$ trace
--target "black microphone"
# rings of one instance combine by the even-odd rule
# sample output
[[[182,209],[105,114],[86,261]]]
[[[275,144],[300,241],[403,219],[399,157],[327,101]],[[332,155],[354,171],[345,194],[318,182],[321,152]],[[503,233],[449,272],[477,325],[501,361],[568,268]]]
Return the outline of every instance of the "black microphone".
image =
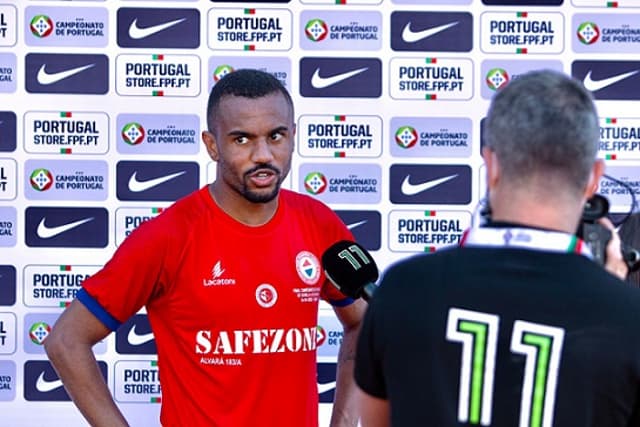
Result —
[[[325,274],[331,283],[345,295],[355,299],[362,297],[364,300],[368,301],[372,298],[377,286],[375,282],[378,278],[378,269],[376,263],[367,250],[357,243],[352,241],[342,240],[329,247],[322,255],[322,264]]]

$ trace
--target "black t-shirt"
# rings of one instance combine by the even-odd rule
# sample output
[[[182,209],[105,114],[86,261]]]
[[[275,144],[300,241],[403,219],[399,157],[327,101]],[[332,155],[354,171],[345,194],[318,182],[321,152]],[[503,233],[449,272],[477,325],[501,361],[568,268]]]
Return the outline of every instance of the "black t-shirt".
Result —
[[[598,427],[640,425],[640,290],[626,285],[589,259],[577,254],[506,248],[457,247],[430,254],[420,255],[398,262],[387,270],[367,312],[358,343],[355,376],[358,384],[367,394],[390,400],[392,426],[449,426],[482,425],[513,427],[561,426]]]

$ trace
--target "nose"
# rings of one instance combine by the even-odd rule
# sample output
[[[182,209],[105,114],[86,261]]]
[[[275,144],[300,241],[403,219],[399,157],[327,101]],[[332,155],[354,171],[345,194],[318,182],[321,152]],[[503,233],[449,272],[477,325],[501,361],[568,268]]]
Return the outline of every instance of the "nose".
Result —
[[[255,163],[270,163],[273,159],[272,147],[269,143],[266,138],[258,138],[255,142],[253,146],[252,153],[252,161]]]

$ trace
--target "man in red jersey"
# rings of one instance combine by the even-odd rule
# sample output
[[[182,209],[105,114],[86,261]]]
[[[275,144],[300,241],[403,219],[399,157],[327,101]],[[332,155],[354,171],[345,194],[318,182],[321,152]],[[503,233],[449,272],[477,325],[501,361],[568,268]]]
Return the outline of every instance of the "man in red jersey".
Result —
[[[316,379],[317,312],[320,298],[331,304],[345,331],[339,358],[332,426],[355,426],[353,363],[355,341],[364,310],[363,302],[348,299],[327,281],[319,261],[323,252],[337,240],[354,238],[332,210],[313,198],[279,188],[290,169],[295,133],[294,109],[291,97],[281,83],[269,74],[253,70],[237,70],[223,78],[212,88],[207,109],[208,130],[201,134],[208,153],[217,164],[215,182],[175,202],[159,216],[142,224],[129,236],[102,270],[86,280],[75,301],[64,311],[46,341],[45,349],[73,401],[93,426],[124,426],[128,423],[114,401],[98,369],[91,347],[145,306],[156,341],[162,393],[161,423],[165,426],[243,426],[316,427],[318,423],[318,397]]]

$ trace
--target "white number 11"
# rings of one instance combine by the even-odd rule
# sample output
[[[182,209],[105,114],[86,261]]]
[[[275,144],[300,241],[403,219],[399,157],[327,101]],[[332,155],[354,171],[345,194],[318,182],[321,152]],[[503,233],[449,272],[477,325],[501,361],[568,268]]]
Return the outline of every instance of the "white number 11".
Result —
[[[461,365],[458,410],[458,421],[473,424],[490,425],[493,395],[494,372],[496,356],[499,320],[497,315],[454,308],[450,308],[447,324],[447,340],[462,343],[462,360]],[[519,427],[552,427],[558,371],[564,336],[564,329],[519,320],[515,320],[511,340],[511,351],[525,356],[525,368],[521,398]]]

